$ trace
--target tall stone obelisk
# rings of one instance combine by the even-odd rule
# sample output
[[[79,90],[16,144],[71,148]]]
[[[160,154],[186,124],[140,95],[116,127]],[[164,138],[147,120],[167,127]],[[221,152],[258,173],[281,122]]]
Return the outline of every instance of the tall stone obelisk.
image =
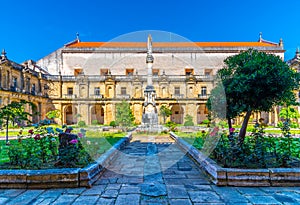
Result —
[[[147,69],[147,85],[145,90],[144,91],[145,100],[143,109],[142,124],[148,127],[153,127],[157,125],[158,125],[158,117],[157,110],[155,102],[156,94],[156,92],[153,85],[152,78],[152,70],[154,59],[152,55],[152,39],[150,34],[149,34],[147,42],[147,55],[146,59]]]

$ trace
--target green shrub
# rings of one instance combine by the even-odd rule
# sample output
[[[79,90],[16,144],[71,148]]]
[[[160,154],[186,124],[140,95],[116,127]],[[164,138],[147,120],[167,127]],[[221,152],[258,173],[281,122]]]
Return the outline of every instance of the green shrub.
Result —
[[[99,124],[98,120],[92,120],[91,124],[94,125],[98,125]]]
[[[238,143],[238,134],[234,133],[228,136],[226,134],[222,134],[220,139],[214,151],[212,152],[211,157],[224,167],[241,168],[258,168],[281,167],[292,167],[291,163],[293,158],[300,158],[300,153],[299,155],[300,147],[300,138],[291,138],[290,127],[289,122],[283,122],[282,129],[283,137],[275,137],[271,136],[265,134],[264,127],[265,127],[263,123],[259,124],[258,122],[254,127],[251,136],[247,136],[243,145],[241,147]]]
[[[227,122],[225,121],[221,121],[217,124],[223,128],[227,126]]]
[[[204,119],[202,122],[202,124],[205,124],[208,128],[210,125],[210,120],[208,119]]]
[[[24,136],[21,130],[18,135],[18,141],[12,144],[9,148],[8,155],[10,160],[10,164],[19,166],[22,168],[40,168],[44,163],[48,163],[51,161],[56,160],[57,155],[58,143],[57,133],[55,133],[52,127],[39,127],[28,131],[30,137],[22,139]]]
[[[170,128],[171,131],[176,131],[177,124],[176,123],[172,121],[168,121],[166,124],[166,127]]]
[[[117,125],[115,121],[111,121],[109,125],[109,126],[116,127]]]
[[[191,115],[186,115],[185,118],[184,126],[194,126],[193,119]]]
[[[79,127],[85,127],[86,125],[85,121],[79,121],[78,124]]]
[[[299,128],[299,124],[295,122],[291,122],[290,127],[293,128]]]

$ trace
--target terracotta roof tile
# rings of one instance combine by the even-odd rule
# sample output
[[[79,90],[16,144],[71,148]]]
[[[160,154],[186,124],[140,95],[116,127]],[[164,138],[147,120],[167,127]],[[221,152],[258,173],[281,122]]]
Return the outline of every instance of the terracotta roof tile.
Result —
[[[196,43],[190,42],[154,42],[152,47],[197,47],[195,46],[204,47],[271,47],[278,46],[278,45],[274,43],[264,42],[194,42]],[[77,42],[66,46],[70,48],[85,48],[106,47],[125,47],[123,48],[130,47],[145,47],[146,49],[147,45],[146,42]]]

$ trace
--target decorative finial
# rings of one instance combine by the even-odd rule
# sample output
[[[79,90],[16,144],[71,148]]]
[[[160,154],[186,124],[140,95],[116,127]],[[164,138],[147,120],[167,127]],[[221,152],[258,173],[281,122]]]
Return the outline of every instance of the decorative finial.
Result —
[[[7,54],[4,48],[1,53],[1,58],[2,60],[7,59],[6,53]]]
[[[281,38],[280,37],[279,46],[283,48],[284,44],[283,43],[283,39]]]
[[[297,47],[296,54],[299,54],[299,47]]]
[[[148,35],[147,46],[147,52],[146,63],[153,63],[154,59],[152,55],[152,38],[150,34]]]
[[[77,31],[76,35],[76,39],[79,43],[80,42],[79,33]]]
[[[263,38],[262,40],[262,32],[260,32],[259,35],[259,42],[262,42]]]

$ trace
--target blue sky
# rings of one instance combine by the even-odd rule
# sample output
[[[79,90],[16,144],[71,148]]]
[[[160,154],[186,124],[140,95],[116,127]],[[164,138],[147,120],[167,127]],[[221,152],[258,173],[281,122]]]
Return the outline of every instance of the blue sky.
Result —
[[[277,42],[283,37],[285,50],[285,60],[292,58],[297,47],[300,47],[300,16],[299,12],[300,0],[259,0],[246,1],[236,0],[150,0],[146,1],[140,0],[75,0],[71,1],[57,0],[46,1],[36,0],[9,0],[1,2],[0,7],[1,24],[0,31],[0,49],[6,48],[8,58],[20,63],[28,59],[38,60],[76,38],[76,32],[79,32],[81,41],[109,41],[117,36],[131,32],[143,30],[160,30],[175,33],[193,41],[258,41],[259,32],[263,32],[263,38],[270,41]]]

